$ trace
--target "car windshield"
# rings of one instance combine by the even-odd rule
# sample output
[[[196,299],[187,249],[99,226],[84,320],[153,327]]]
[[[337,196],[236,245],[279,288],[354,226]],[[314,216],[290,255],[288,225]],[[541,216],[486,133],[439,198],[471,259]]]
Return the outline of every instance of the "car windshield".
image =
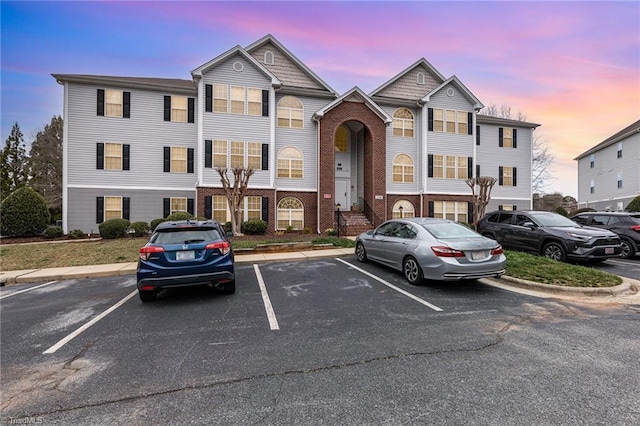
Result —
[[[214,228],[203,228],[179,229],[172,229],[160,230],[151,237],[150,242],[156,244],[185,244],[209,241],[217,241],[222,239],[218,231]]]
[[[530,214],[534,219],[537,224],[541,226],[558,227],[575,227],[579,226],[577,223],[559,214],[548,212],[536,212]]]
[[[464,226],[453,222],[438,222],[440,223],[422,224],[423,228],[425,229],[436,238],[441,239],[472,238],[479,237],[479,234]]]

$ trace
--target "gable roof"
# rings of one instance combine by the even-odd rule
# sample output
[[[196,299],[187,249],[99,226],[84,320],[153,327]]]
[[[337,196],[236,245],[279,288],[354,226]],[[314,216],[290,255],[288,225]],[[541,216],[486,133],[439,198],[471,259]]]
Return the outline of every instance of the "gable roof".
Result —
[[[480,114],[476,114],[476,120],[478,124],[486,124],[499,125],[511,127],[517,127],[532,128],[534,129],[540,126],[540,124],[524,121],[504,118],[485,115]]]
[[[247,51],[238,45],[230,49],[222,54],[211,60],[191,71],[192,78],[201,78],[206,72],[228,59],[236,55],[240,55],[255,66],[258,70],[271,79],[272,85],[278,86],[282,84],[279,79],[251,56]]]
[[[640,133],[640,119],[615,134],[596,145],[590,149],[577,156],[574,160],[578,160],[584,157],[607,147],[625,139],[631,136],[636,133]]]
[[[136,77],[109,76],[97,75],[75,74],[50,74],[56,79],[58,83],[66,82],[110,86],[145,89],[150,90],[164,90],[181,93],[196,94],[197,90],[193,80],[174,79],[166,78]]]
[[[314,113],[312,118],[315,120],[320,120],[329,111],[345,101],[349,101],[353,99],[357,100],[358,102],[362,102],[385,122],[385,124],[389,124],[393,122],[393,118],[381,108],[366,94],[359,88],[356,86],[335,100]]]
[[[263,46],[270,43],[280,50],[283,55],[292,62],[305,74],[321,87],[337,97],[337,92],[302,62],[271,34],[267,34],[267,35],[256,41],[245,48],[246,52],[250,53]]]
[[[448,85],[451,84],[455,85],[472,104],[474,104],[474,109],[477,111],[483,108],[484,106],[459,79],[454,75],[445,81],[439,86],[423,97],[421,101],[425,103],[429,101],[431,96],[438,92]]]
[[[445,80],[444,76],[433,67],[425,58],[421,58],[413,64],[408,67],[392,78],[371,92],[370,92],[369,96],[373,97],[397,81],[411,71],[417,67],[422,66],[426,68],[435,78],[441,82]]]

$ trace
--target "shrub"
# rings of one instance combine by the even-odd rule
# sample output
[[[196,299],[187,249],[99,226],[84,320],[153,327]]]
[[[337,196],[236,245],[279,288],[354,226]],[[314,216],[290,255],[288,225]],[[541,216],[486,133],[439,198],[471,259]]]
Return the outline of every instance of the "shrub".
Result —
[[[292,225],[288,225],[286,228],[286,233],[291,233],[295,230],[294,229]]]
[[[70,238],[74,238],[75,239],[84,237],[85,235],[84,231],[83,231],[79,229],[76,229],[69,232],[68,235]]]
[[[325,230],[325,233],[329,236],[336,236],[337,234],[337,230],[333,228],[329,228]]]
[[[158,219],[153,219],[150,223],[150,230],[153,232],[158,225],[159,224],[168,221],[168,219],[164,218],[156,218]]]
[[[640,212],[640,195],[638,195],[626,206],[625,210],[629,212]]]
[[[555,212],[562,215],[563,216],[568,217],[568,213],[566,209],[561,206],[559,206],[555,208],[554,211]]]
[[[231,222],[227,222],[223,224],[222,227],[224,231],[224,232],[228,234],[233,232],[232,226]]]
[[[47,238],[52,238],[61,237],[65,234],[64,233],[62,228],[58,226],[48,226],[45,230],[43,235]]]
[[[241,232],[250,235],[264,235],[266,231],[267,227],[267,222],[262,220],[252,220],[241,223]]]
[[[134,236],[136,237],[140,237],[144,236],[148,233],[149,229],[149,224],[143,221],[139,221],[131,224],[130,227],[134,232]]]
[[[184,220],[193,219],[194,217],[193,215],[187,212],[178,212],[171,214],[165,218],[169,221],[180,221]]]
[[[305,227],[303,230],[303,234],[310,234],[312,233],[312,229],[309,227]]]
[[[50,214],[45,199],[31,188],[23,187],[13,192],[4,199],[0,205],[0,233],[4,236],[32,236],[41,235],[50,223]]]
[[[129,220],[125,219],[112,219],[99,224],[99,230],[101,238],[106,239],[113,239],[125,236],[130,225]]]

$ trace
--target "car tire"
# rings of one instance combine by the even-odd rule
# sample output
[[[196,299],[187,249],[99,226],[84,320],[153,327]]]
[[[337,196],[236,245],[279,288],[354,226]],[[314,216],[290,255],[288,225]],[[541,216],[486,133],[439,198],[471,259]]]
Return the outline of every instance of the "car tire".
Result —
[[[157,299],[156,298],[156,292],[154,291],[147,291],[139,290],[139,296],[141,301],[146,303],[147,302],[152,302]]]
[[[365,247],[364,247],[363,243],[359,242],[356,246],[356,255],[359,262],[366,263],[368,260]]]
[[[233,281],[222,284],[221,287],[222,293],[227,295],[234,294],[236,290],[235,280],[233,280]]]
[[[555,242],[548,242],[543,248],[542,253],[544,257],[552,259],[557,261],[562,262],[566,261],[566,251],[561,243]]]
[[[403,272],[408,282],[413,285],[417,285],[421,283],[423,278],[422,271],[416,259],[412,256],[408,256],[403,263]]]
[[[621,254],[621,258],[628,259],[635,257],[635,246],[630,242],[626,240],[622,239],[621,242],[622,247]]]

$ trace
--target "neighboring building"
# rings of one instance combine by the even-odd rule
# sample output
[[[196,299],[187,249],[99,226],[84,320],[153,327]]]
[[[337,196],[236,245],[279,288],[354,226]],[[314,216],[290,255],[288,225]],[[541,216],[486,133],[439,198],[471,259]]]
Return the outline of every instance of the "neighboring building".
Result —
[[[269,34],[245,48],[237,46],[190,72],[192,80],[52,74],[64,88],[64,120],[63,225],[65,232],[75,229],[97,233],[98,225],[106,219],[123,217],[133,221],[150,221],[180,210],[225,222],[230,217],[216,168],[250,167],[254,169],[244,207],[244,219],[266,219],[271,232],[289,227],[321,233],[335,226],[335,208],[361,210],[373,225],[395,216],[436,216],[471,222],[471,191],[464,180],[479,174],[498,178],[488,209],[531,209],[531,164],[533,132],[537,124],[477,115],[483,104],[454,76],[446,78],[422,58],[368,95],[356,87],[340,95]]]
[[[578,162],[578,208],[592,208],[598,211],[623,211],[633,198],[640,195],[640,119],[634,123],[588,150],[575,158]]]

